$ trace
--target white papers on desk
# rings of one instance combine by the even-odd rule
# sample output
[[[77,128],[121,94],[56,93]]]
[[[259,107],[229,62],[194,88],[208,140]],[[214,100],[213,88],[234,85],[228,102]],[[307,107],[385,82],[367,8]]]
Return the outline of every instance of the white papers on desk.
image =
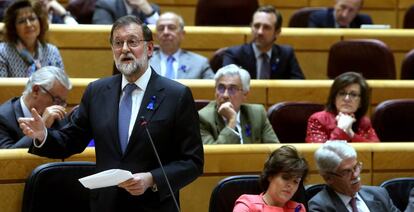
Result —
[[[91,189],[106,187],[118,185],[118,184],[127,180],[133,178],[133,176],[131,172],[126,170],[118,169],[112,169],[104,171],[95,174],[81,178],[79,180],[82,184],[85,187]]]

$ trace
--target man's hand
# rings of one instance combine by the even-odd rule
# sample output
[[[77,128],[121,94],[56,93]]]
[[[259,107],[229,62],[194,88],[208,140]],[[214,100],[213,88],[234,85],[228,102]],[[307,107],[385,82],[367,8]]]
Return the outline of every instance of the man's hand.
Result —
[[[127,3],[132,7],[138,10],[141,10],[144,14],[148,15],[154,12],[151,6],[148,2],[147,0],[127,0]]]
[[[226,102],[222,104],[221,104],[219,108],[218,107],[218,112],[219,114],[227,119],[227,127],[234,129],[237,123],[236,116],[237,118],[237,114],[231,102]]]
[[[65,118],[66,112],[65,108],[59,105],[53,105],[46,108],[42,115],[42,119],[45,124],[46,128],[50,128],[56,120],[61,120]]]
[[[119,184],[118,186],[125,189],[126,190],[132,195],[136,196],[141,195],[150,187],[152,187],[154,183],[153,180],[152,174],[148,172],[144,173],[139,173],[133,174],[133,178]]]
[[[19,125],[25,135],[32,138],[37,140],[42,141],[45,139],[45,124],[42,119],[42,118],[34,108],[31,109],[32,117],[34,118],[20,118],[18,119]]]

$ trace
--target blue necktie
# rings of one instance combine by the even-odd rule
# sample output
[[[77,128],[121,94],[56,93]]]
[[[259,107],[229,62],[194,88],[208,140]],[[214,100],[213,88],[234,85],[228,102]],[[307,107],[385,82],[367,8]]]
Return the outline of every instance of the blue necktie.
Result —
[[[132,83],[128,83],[124,88],[124,92],[125,92],[120,104],[119,109],[118,126],[120,143],[122,151],[124,153],[128,143],[128,136],[130,120],[131,116],[132,104],[132,100],[131,95],[133,91],[137,88],[137,85]]]
[[[169,56],[167,59],[166,74],[165,76],[170,79],[175,79],[175,76],[173,66],[174,59],[175,60],[173,56]]]

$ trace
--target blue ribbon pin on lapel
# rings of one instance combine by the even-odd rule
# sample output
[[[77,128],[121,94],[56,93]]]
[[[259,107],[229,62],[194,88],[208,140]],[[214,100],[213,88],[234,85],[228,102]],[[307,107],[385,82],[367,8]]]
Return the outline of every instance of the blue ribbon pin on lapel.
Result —
[[[151,96],[150,102],[148,104],[146,108],[149,110],[153,111],[155,106],[156,98],[156,96]]]

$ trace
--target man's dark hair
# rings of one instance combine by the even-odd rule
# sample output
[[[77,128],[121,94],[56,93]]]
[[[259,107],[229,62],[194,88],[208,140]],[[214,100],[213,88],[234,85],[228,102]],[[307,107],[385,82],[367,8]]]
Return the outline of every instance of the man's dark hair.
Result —
[[[142,22],[138,17],[131,15],[126,15],[128,16],[124,16],[115,21],[112,27],[109,41],[112,45],[113,36],[113,32],[120,27],[125,26],[131,24],[136,24],[141,27],[143,34],[143,39],[146,41],[153,41],[152,32],[145,23]]]
[[[258,8],[255,13],[259,12],[270,13],[274,14],[276,17],[275,27],[275,31],[280,31],[280,30],[282,26],[283,19],[281,14],[274,6],[270,5],[265,5]]]

